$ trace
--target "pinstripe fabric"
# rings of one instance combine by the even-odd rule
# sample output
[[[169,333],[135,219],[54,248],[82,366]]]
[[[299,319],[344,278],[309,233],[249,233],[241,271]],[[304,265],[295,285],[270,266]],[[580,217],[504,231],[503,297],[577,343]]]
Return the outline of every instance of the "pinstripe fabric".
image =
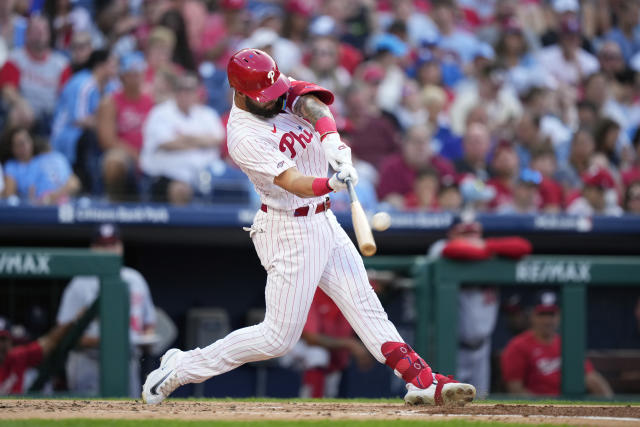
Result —
[[[334,300],[372,355],[383,364],[385,360],[380,350],[383,343],[389,341],[403,341],[393,324],[389,320],[369,282],[361,258],[352,242],[329,210],[325,213],[311,215],[307,217],[293,217],[290,212],[272,211],[266,213],[259,211],[254,219],[253,228],[257,230],[252,239],[262,265],[268,273],[265,291],[266,313],[264,321],[260,324],[240,329],[204,348],[186,352],[178,369],[181,384],[200,382],[233,369],[245,363],[282,356],[292,348],[300,337],[316,289],[318,285]]]
[[[261,119],[233,106],[227,127],[229,154],[251,180],[265,205],[269,206],[268,212],[258,211],[253,222],[251,236],[262,265],[268,274],[265,291],[266,313],[264,321],[257,325],[240,329],[202,349],[198,348],[184,353],[177,370],[181,384],[200,382],[233,369],[245,363],[281,356],[290,350],[300,338],[316,288],[320,286],[336,303],[370,352],[382,364],[385,360],[381,352],[382,343],[389,341],[403,341],[386,314],[369,283],[361,257],[331,211],[314,214],[316,205],[323,202],[324,197],[302,199],[273,184],[273,178],[294,165],[304,175],[321,177],[327,175],[328,166],[318,135],[308,122],[288,112],[267,120]],[[293,217],[293,209],[311,204],[309,217]],[[291,132],[305,137],[297,139]]]

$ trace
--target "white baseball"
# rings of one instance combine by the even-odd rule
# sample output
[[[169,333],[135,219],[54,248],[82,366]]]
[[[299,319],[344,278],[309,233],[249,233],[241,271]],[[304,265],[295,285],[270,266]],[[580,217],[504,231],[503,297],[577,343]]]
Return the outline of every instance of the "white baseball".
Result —
[[[391,218],[389,214],[385,212],[380,212],[372,216],[371,223],[373,229],[377,231],[385,231],[390,227],[391,223]]]

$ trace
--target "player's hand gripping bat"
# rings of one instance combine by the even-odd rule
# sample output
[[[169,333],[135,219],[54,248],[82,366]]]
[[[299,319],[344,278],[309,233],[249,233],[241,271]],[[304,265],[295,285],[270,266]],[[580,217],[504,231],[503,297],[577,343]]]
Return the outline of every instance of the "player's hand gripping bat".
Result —
[[[364,256],[371,256],[376,253],[377,249],[368,220],[356,194],[350,178],[345,179],[351,204],[352,221],[356,237],[360,251]]]

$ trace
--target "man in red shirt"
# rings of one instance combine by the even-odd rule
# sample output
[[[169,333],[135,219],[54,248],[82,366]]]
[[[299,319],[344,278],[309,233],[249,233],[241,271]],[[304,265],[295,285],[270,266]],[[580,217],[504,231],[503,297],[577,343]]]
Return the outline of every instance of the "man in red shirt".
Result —
[[[7,320],[0,318],[0,396],[10,394],[20,394],[25,392],[24,385],[24,375],[27,370],[40,364],[46,355],[48,355],[56,346],[60,340],[65,334],[71,324],[59,325],[55,327],[45,335],[34,341],[18,346],[13,346],[13,339],[8,329]]]
[[[520,395],[559,395],[561,391],[561,339],[557,331],[559,324],[559,308],[556,302],[557,298],[554,292],[546,291],[537,295],[536,302],[531,315],[531,325],[530,329],[516,336],[508,343],[501,356],[501,367],[503,380],[509,393]],[[613,393],[608,383],[594,368],[589,360],[585,360],[584,364],[585,374],[585,385],[589,393],[602,396],[611,397]]]

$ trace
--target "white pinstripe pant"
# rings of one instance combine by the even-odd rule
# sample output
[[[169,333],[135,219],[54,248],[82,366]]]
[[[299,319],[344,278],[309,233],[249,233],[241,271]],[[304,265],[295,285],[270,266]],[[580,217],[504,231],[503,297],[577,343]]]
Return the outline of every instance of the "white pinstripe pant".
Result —
[[[294,346],[301,335],[316,288],[320,286],[335,302],[369,351],[379,362],[384,363],[385,359],[381,352],[381,345],[386,341],[403,342],[402,338],[388,318],[368,280],[362,260],[355,247],[330,210],[305,217],[293,217],[291,213],[269,210],[268,214],[259,210],[254,219],[252,237],[259,258],[268,275],[265,291],[266,307],[265,319],[262,323],[234,331],[225,337],[202,349],[198,348],[185,353],[178,367],[178,374],[181,384],[198,383],[231,370],[245,363],[282,356]]]

